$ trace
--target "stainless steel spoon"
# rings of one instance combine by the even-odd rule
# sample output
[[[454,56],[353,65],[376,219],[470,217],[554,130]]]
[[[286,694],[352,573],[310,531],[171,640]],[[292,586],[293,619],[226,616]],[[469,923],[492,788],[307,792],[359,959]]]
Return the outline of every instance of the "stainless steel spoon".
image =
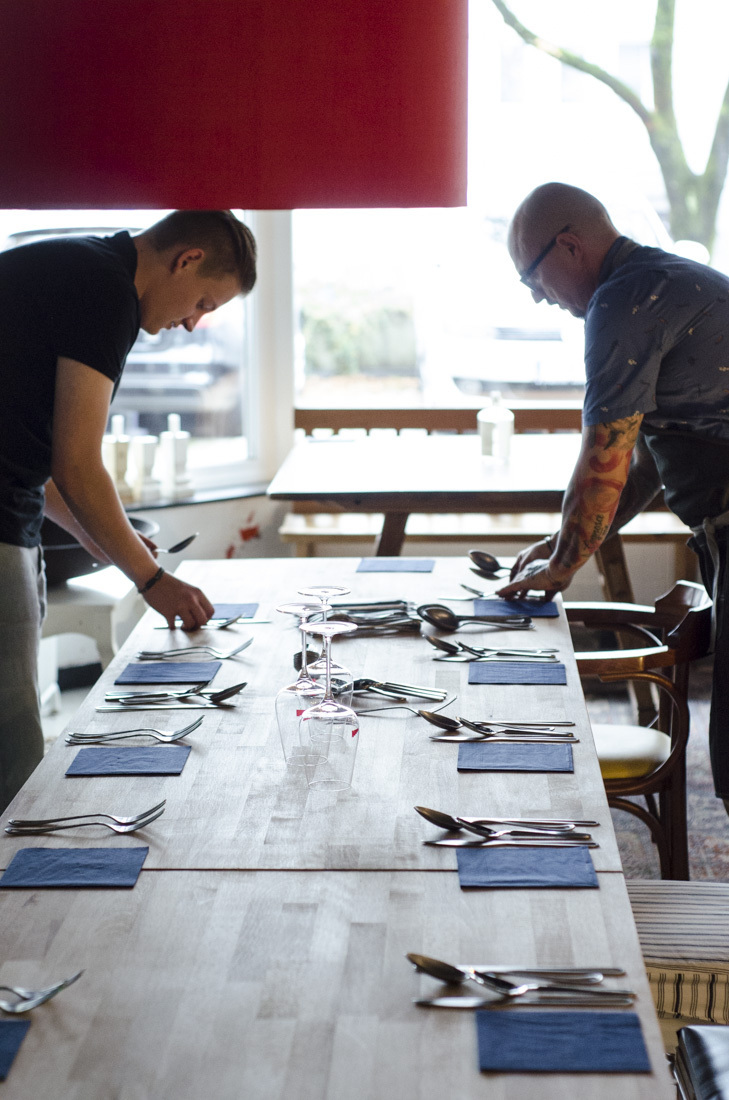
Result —
[[[460,984],[470,980],[482,985],[488,984],[481,975],[484,973],[496,976],[497,972],[487,971],[482,972],[473,967],[459,968],[445,962],[415,953],[409,953],[405,956],[417,970],[449,984]],[[557,969],[551,970],[541,970],[537,971],[516,969],[507,973],[522,977],[549,978],[556,982],[564,975],[570,982],[588,985],[595,985],[603,981],[604,975],[602,971],[584,969],[564,970]]]
[[[469,551],[468,555],[471,561],[484,573],[493,576],[504,570],[508,572],[508,568],[504,566],[492,555],[484,551],[475,549]]]
[[[186,548],[197,538],[199,533],[197,532],[166,549],[162,548],[157,548],[156,554],[175,554],[180,552]]]
[[[467,721],[459,717],[454,718],[427,710],[419,709],[418,714],[432,724],[448,732],[455,732],[465,726],[473,729],[480,734],[497,732],[486,724],[478,724]],[[522,725],[515,727],[501,724],[499,728],[501,732],[512,730],[519,734],[526,733],[543,734],[553,732],[554,727],[541,725],[530,726]],[[560,734],[561,737],[570,738],[570,734]]]
[[[459,629],[461,625],[474,623],[487,625],[508,630],[530,630],[534,628],[531,619],[527,616],[509,616],[505,617],[485,616],[459,616],[444,605],[433,603],[419,605],[416,610],[418,615],[427,622],[441,630],[453,632]]]
[[[523,818],[455,817],[445,812],[421,806],[415,806],[415,811],[435,826],[448,830],[457,831],[464,829],[466,823],[471,824],[477,823],[501,825],[506,824],[518,826],[525,825],[535,829],[543,825],[546,829],[561,826],[598,827],[599,821],[583,819],[535,819]]]

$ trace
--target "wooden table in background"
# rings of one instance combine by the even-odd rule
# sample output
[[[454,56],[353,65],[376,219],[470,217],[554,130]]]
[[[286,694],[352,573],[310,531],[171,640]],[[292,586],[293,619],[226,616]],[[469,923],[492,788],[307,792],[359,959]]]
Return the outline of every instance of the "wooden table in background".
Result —
[[[385,513],[384,523],[377,550],[378,555],[393,556],[401,552],[407,519],[410,513],[495,512],[560,512],[564,493],[579,452],[581,437],[575,433],[564,434],[514,435],[508,464],[503,465],[481,455],[479,436],[426,436],[368,437],[364,439],[308,439],[293,448],[269,486],[268,495],[275,500],[327,503],[347,512]]]
[[[419,602],[450,591],[470,576],[464,561],[445,557],[431,574],[356,574],[353,558],[185,563],[180,574],[202,586],[214,601],[260,601],[259,613],[273,622],[209,634],[222,649],[250,632],[257,640],[238,660],[224,662],[215,683],[249,682],[236,707],[204,716],[182,777],[66,779],[63,773],[76,751],[59,740],[2,818],[105,810],[131,814],[167,796],[166,814],[137,836],[100,838],[90,830],[20,841],[3,835],[0,866],[21,846],[150,846],[149,856],[134,890],[0,890],[0,982],[42,983],[85,967],[83,980],[38,1012],[2,1093],[9,1100],[49,1096],[78,1100],[137,1097],[365,1100],[497,1097],[504,1100],[623,1097],[650,1100],[673,1095],[564,620],[535,620],[537,629],[519,640],[558,645],[567,667],[568,687],[480,687],[467,685],[467,666],[435,663],[430,646],[413,636],[335,642],[339,657],[358,674],[439,685],[459,695],[454,712],[485,718],[572,718],[576,721],[575,774],[457,773],[455,747],[429,741],[430,726],[408,711],[364,718],[352,792],[309,792],[302,777],[282,766],[273,706],[275,690],[291,680],[298,633],[291,619],[272,610],[306,583],[346,583],[357,601],[402,596]],[[433,980],[416,976],[403,956],[408,950],[473,964],[625,966],[655,1071],[649,1075],[480,1075],[472,1013],[417,1009],[411,999],[440,988]],[[465,813],[595,816],[599,890],[460,890],[453,851],[421,846],[436,831],[412,811],[415,803]],[[153,712],[98,714],[93,707],[137,649],[179,644],[155,629],[159,617],[149,612],[70,725],[80,731],[143,725]],[[188,717],[183,710],[153,715],[159,728],[175,729]]]

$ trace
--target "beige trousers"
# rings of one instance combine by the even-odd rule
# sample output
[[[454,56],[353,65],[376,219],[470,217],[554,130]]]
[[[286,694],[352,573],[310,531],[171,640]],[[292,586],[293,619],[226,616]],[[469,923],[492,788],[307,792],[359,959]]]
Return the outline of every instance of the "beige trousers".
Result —
[[[5,809],[43,757],[43,738],[40,717],[37,681],[38,650],[41,629],[46,607],[45,573],[41,548],[27,548],[0,543],[0,811]]]

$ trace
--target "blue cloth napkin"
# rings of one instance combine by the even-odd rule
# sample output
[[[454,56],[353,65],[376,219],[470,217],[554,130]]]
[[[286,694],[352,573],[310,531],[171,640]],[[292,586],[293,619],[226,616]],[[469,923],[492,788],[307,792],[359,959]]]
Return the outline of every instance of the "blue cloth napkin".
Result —
[[[526,846],[517,848],[456,848],[460,887],[517,888],[599,887],[598,881],[590,855],[590,849],[585,846],[566,848],[530,847]]]
[[[236,615],[247,618],[251,618],[255,616],[259,607],[259,603],[214,603],[214,610],[213,619],[227,620]]]
[[[435,562],[431,559],[419,559],[404,557],[374,557],[374,558],[362,558],[357,567],[356,572],[404,572],[423,573],[432,572]]]
[[[99,848],[83,849],[23,848],[16,852],[7,869],[0,879],[0,888],[13,887],[37,888],[42,887],[74,887],[78,886],[133,887],[149,850],[146,845],[132,848]]]
[[[634,1012],[600,1011],[523,1011],[510,1009],[478,1011],[476,1017],[480,1070],[496,1072],[526,1072],[649,1073],[651,1068],[638,1017]]]
[[[19,1020],[0,1020],[0,1080],[6,1080],[15,1057],[21,1045],[30,1026],[30,1020]]]
[[[545,602],[535,599],[516,599],[508,600],[498,598],[494,599],[474,599],[474,614],[478,615],[501,616],[506,617],[516,615],[520,615],[532,617],[558,617],[559,613],[556,603],[552,601]]]
[[[566,666],[560,662],[500,661],[487,661],[485,662],[471,662],[469,666],[469,684],[551,684],[566,685]]]
[[[490,743],[486,742],[460,742],[457,767],[459,771],[574,772],[571,744],[558,744]]]
[[[214,620],[220,620],[224,621],[232,618],[235,616],[240,616],[246,618],[253,618],[256,614],[259,607],[259,603],[216,603],[214,606],[214,612],[210,622],[214,624]],[[178,616],[175,624],[183,622]]]
[[[144,747],[125,746],[81,748],[65,773],[68,776],[139,775],[178,775],[182,772],[192,747],[188,745],[173,744],[164,746]]]
[[[146,662],[130,663],[115,680],[114,684],[192,684],[207,683],[212,680],[221,666],[221,661],[144,661]]]

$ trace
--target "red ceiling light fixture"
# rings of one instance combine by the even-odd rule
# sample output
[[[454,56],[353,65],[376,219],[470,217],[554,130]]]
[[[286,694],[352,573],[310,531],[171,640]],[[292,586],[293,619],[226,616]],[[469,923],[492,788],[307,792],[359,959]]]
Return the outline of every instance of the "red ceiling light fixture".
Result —
[[[466,104],[467,0],[24,0],[0,5],[0,40],[4,45],[0,79],[0,207],[144,207],[284,209],[310,207],[458,206],[466,201]]]

